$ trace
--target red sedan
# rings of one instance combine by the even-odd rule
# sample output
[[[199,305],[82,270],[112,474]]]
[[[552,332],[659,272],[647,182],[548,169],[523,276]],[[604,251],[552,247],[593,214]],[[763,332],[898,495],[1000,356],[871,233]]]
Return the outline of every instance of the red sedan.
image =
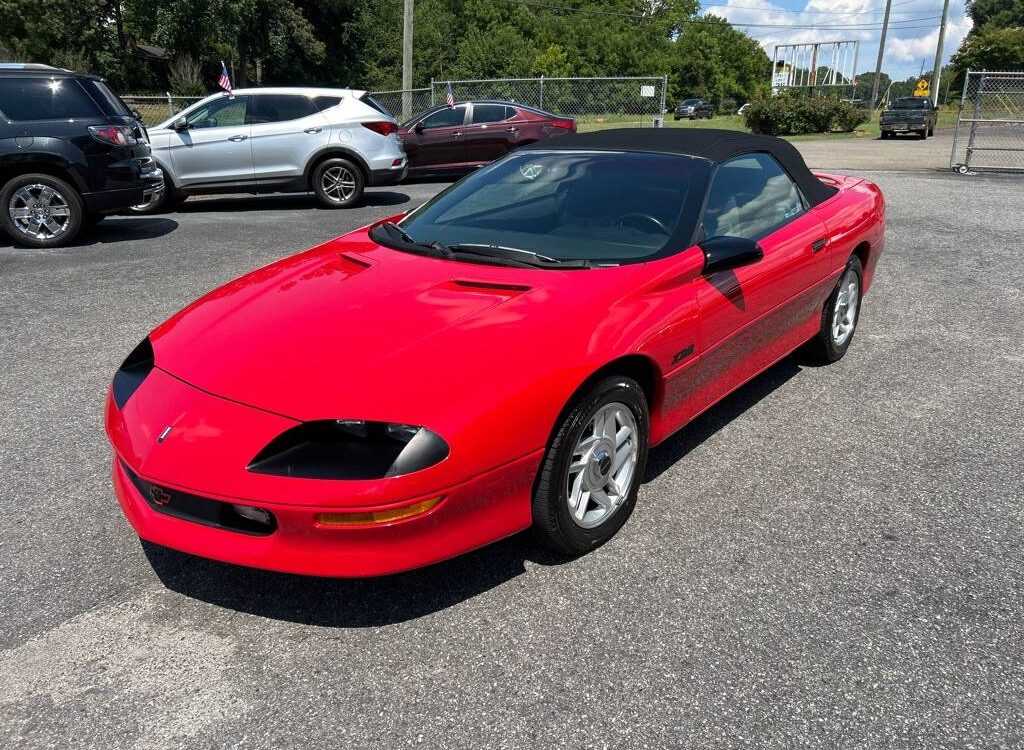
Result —
[[[557,551],[575,556],[603,544],[624,524],[636,504],[649,450],[729,393],[799,347],[823,363],[840,359],[849,348],[884,242],[884,202],[878,187],[858,177],[811,174],[792,145],[780,140],[711,130],[650,129],[574,135],[520,150],[468,177],[406,215],[393,217],[248,274],[210,293],[159,326],[131,353],[115,375],[105,414],[117,494],[128,520],[145,540],[199,555],[255,567],[317,575],[366,576],[406,570],[465,552],[532,526]]]
[[[500,101],[475,101],[460,103],[453,107],[443,105],[426,111],[402,125],[399,131],[408,159],[410,175],[465,173],[497,159],[519,147],[576,131],[576,121],[523,105]]]

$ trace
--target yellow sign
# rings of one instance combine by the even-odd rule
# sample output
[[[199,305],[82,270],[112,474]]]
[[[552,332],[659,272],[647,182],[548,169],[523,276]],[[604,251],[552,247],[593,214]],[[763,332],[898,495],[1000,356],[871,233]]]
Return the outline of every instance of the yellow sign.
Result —
[[[929,80],[921,78],[917,84],[917,88],[914,93],[914,97],[925,97],[929,96]]]

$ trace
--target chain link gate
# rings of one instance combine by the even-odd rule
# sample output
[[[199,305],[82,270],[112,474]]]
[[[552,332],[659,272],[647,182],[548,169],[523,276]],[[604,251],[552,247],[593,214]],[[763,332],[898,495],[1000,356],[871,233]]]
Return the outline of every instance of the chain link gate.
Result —
[[[449,84],[457,101],[493,99],[532,106],[555,114],[575,118],[580,132],[627,125],[650,126],[662,126],[664,117],[667,83],[667,76],[655,77],[537,78],[461,80],[431,80],[432,104],[444,103]]]
[[[963,174],[975,171],[1024,171],[1024,72],[968,71],[966,75],[949,166]]]

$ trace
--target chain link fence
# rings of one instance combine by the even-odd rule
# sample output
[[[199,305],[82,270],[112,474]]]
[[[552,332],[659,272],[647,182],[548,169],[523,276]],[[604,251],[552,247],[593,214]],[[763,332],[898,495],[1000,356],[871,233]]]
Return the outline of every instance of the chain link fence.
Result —
[[[432,104],[444,103],[449,84],[456,101],[494,99],[524,104],[557,114],[574,118],[580,131],[584,131],[628,125],[641,126],[654,126],[663,124],[667,83],[667,77],[545,78],[460,80],[431,80]]]
[[[494,79],[446,81],[432,80],[430,87],[408,90],[370,91],[371,96],[397,119],[403,121],[435,105],[445,102],[449,84],[457,101],[494,99],[524,104],[575,119],[580,131],[626,126],[661,126],[665,113],[667,77],[555,78]],[[121,97],[130,108],[138,110],[145,124],[151,126],[164,121],[202,98],[166,95],[162,96],[125,95]]]
[[[1024,72],[967,71],[949,165],[962,173],[977,171],[1024,171]]]
[[[431,88],[417,88],[419,89],[380,91],[370,92],[370,96],[382,106],[400,122],[404,121],[432,106],[431,93]]]
[[[164,121],[204,97],[186,97],[167,94],[162,96],[158,95],[127,95],[120,97],[128,107],[138,111],[145,125],[152,126]]]

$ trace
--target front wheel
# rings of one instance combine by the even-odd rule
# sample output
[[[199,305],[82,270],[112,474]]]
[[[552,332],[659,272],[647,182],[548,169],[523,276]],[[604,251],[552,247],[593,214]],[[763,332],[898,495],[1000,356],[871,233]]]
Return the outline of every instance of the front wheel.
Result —
[[[646,465],[649,435],[649,416],[646,398],[638,382],[623,376],[611,376],[595,383],[576,399],[569,412],[559,423],[544,460],[534,493],[532,511],[535,532],[542,542],[559,553],[572,556],[581,555],[605,543],[621,528],[632,512]]]
[[[14,241],[28,246],[42,248],[56,247],[72,241],[82,226],[84,211],[82,199],[76,190],[65,181],[46,174],[25,174],[9,180],[0,191],[0,222]]]
[[[828,364],[836,361],[844,356],[851,343],[858,322],[862,292],[863,271],[861,262],[857,256],[851,256],[836,286],[823,307],[819,333],[809,342],[808,350],[813,360],[820,364]]]
[[[365,185],[365,180],[362,172],[353,162],[343,158],[332,158],[324,161],[315,168],[312,175],[312,187],[317,198],[322,205],[329,208],[341,208],[353,206],[361,199]]]

